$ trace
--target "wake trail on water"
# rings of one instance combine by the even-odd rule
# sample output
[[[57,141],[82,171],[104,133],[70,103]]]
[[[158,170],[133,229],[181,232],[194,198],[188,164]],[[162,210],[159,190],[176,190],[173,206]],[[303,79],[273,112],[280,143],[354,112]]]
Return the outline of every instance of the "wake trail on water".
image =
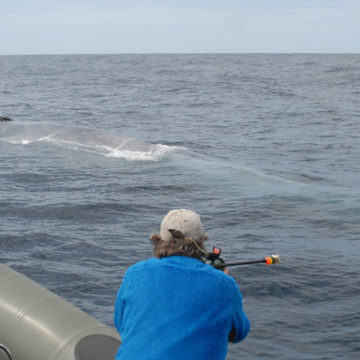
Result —
[[[111,158],[119,158],[131,161],[160,161],[168,155],[174,152],[185,150],[184,147],[159,144],[152,144],[141,141],[137,139],[114,133],[91,129],[46,123],[10,123],[8,124],[2,124],[0,128],[0,140],[10,143],[15,144],[27,145],[36,142],[41,142],[52,143],[69,149],[86,151]]]
[[[189,151],[174,153],[171,157],[171,162],[174,167],[174,171],[181,171],[181,173],[190,183],[195,181],[203,186],[205,192],[205,188],[214,193],[221,194],[232,195],[234,199],[259,199],[264,202],[269,203],[300,204],[304,205],[309,208],[321,206],[323,210],[329,208],[345,214],[346,213],[349,218],[359,212],[359,202],[353,199],[354,190],[339,185],[335,185],[325,179],[320,182],[313,180],[303,181],[301,176],[296,176],[296,174],[270,173],[258,168],[218,158],[212,158]]]

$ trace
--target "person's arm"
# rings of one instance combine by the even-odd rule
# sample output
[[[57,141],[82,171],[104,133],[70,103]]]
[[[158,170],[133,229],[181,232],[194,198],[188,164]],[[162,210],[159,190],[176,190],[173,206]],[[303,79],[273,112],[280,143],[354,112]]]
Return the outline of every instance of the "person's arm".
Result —
[[[235,281],[234,282],[233,298],[234,312],[232,325],[232,329],[229,334],[229,341],[234,343],[238,342],[242,340],[246,337],[249,332],[250,328],[250,323],[246,314],[243,309],[242,302],[242,296]]]
[[[125,304],[124,297],[126,291],[127,283],[127,277],[125,272],[125,275],[119,290],[116,297],[115,307],[114,314],[114,322],[115,326],[119,332],[120,333],[121,324],[122,322]]]

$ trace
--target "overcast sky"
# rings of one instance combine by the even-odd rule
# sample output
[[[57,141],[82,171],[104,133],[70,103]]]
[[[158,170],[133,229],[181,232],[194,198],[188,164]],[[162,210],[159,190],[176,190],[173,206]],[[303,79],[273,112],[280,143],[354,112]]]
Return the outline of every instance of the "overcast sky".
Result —
[[[0,0],[0,55],[13,54],[68,54],[91,53],[209,53],[295,52],[360,53],[360,0],[57,0]]]

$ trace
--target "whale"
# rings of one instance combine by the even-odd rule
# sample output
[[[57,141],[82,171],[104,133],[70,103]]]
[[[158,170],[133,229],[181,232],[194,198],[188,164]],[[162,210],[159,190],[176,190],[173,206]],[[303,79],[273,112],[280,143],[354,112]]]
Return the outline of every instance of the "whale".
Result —
[[[0,116],[0,122],[6,122],[13,121],[10,117],[2,116]]]
[[[1,120],[0,129],[0,142],[5,142],[15,144],[27,145],[33,143],[43,143],[52,144],[75,151],[81,150],[111,158],[120,158],[129,161],[159,161],[172,152],[185,149],[183,147],[148,143],[128,136],[112,132],[102,130],[56,123],[57,122],[29,122],[13,121],[9,120]]]

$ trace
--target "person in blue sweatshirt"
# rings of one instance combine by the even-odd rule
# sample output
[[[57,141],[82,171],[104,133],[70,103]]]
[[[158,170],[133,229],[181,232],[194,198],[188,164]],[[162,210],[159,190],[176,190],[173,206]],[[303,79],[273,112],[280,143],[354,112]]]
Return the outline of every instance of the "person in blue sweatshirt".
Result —
[[[202,259],[206,253],[204,243],[207,238],[199,215],[192,210],[178,209],[169,212],[161,222],[160,234],[151,237],[155,257],[135,264],[128,269],[116,297],[114,323],[120,334],[122,343],[116,355],[116,360],[225,360],[229,342],[239,342],[247,336],[250,328],[250,323],[243,309],[242,296],[234,279],[224,272],[204,263]]]

